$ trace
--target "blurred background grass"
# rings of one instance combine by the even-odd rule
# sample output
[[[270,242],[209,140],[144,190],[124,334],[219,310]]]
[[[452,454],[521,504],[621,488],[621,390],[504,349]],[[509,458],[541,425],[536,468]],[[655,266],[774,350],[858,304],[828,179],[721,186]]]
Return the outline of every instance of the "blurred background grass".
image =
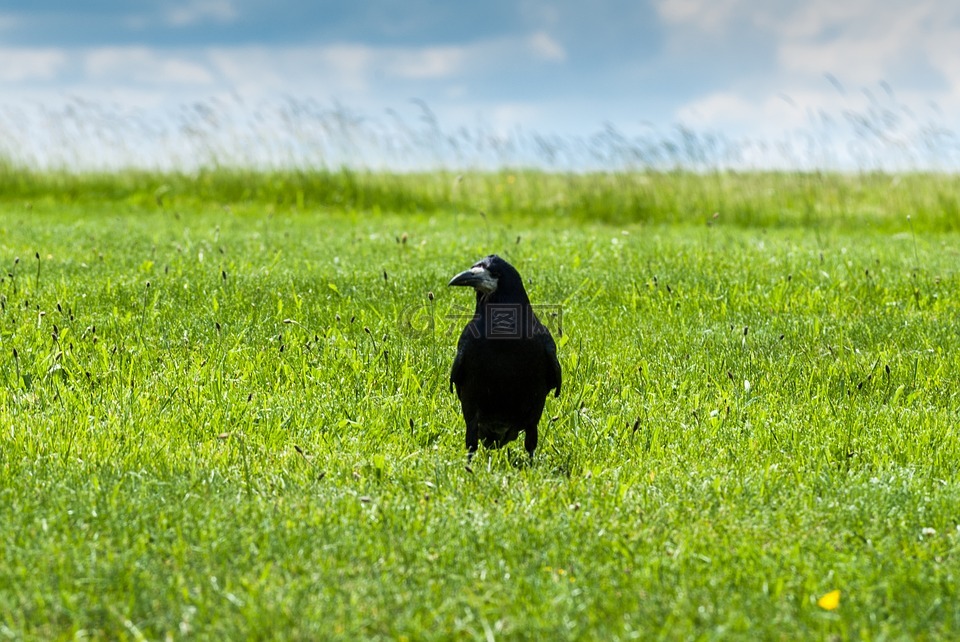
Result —
[[[654,170],[601,173],[555,173],[538,170],[508,170],[462,173],[449,172],[403,173],[353,169],[277,170],[214,168],[193,172],[136,170],[81,172],[30,169],[7,164],[0,167],[0,201],[84,205],[104,200],[157,210],[194,207],[206,203],[250,207],[261,213],[265,204],[285,208],[337,210],[361,215],[469,212],[489,217],[510,216],[531,222],[553,220],[570,222],[710,224],[717,220],[745,227],[809,227],[855,230],[865,225],[881,230],[903,230],[953,231],[960,227],[960,182],[956,175],[941,173],[740,172],[720,170],[703,173],[681,170],[662,172]]]

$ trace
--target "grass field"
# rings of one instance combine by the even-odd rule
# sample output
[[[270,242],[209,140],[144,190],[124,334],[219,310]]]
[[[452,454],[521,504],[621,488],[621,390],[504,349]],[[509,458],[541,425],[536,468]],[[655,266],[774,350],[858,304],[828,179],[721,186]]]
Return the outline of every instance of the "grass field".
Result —
[[[627,175],[266,173],[214,170],[193,176],[138,173],[75,176],[0,169],[0,526],[0,639],[950,639],[960,635],[960,226],[956,178],[930,175],[642,174]],[[536,462],[526,466],[521,445],[479,454],[467,469],[459,408],[447,382],[457,335],[472,307],[471,294],[445,285],[451,276],[492,251],[515,263],[557,337],[564,374],[563,395],[547,402]]]

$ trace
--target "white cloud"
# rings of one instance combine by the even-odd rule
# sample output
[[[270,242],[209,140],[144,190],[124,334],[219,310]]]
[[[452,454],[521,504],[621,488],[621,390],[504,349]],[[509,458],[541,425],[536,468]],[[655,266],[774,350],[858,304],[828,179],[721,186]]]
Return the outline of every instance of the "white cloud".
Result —
[[[342,44],[326,46],[278,47],[269,48],[256,46],[210,48],[204,52],[204,60],[225,88],[252,97],[282,93],[293,95],[311,95],[322,94],[348,100],[371,89],[372,72],[377,58],[376,50],[364,45]]]
[[[677,121],[695,130],[714,129],[720,128],[741,134],[749,132],[750,136],[762,138],[776,136],[786,131],[811,125],[809,107],[824,108],[834,112],[841,100],[834,94],[807,92],[800,95],[770,95],[757,98],[749,98],[736,91],[719,91],[701,97],[686,104],[677,111]]]
[[[68,79],[73,88],[120,88],[130,85],[155,88],[169,93],[179,87],[191,86],[197,89],[236,91],[253,97],[278,93],[324,95],[345,100],[376,91],[378,82],[385,79],[397,81],[448,80],[459,83],[467,63],[476,65],[490,55],[483,45],[472,47],[377,47],[355,44],[334,44],[330,45],[276,47],[250,46],[172,49],[163,49],[141,46],[81,47],[73,49],[0,48],[0,82],[25,83],[62,79],[68,67],[80,76]]]
[[[828,72],[856,83],[870,83],[890,78],[903,60],[921,60],[931,68],[941,73],[945,82],[960,82],[956,72],[960,65],[960,26],[960,6],[938,2],[912,3],[894,11],[870,11],[868,2],[862,0],[851,5],[818,0],[804,6],[794,15],[795,19],[770,24],[771,30],[783,34],[778,54],[784,72],[814,75]],[[851,7],[860,8],[859,12],[853,11]]]
[[[886,3],[875,0],[804,0],[772,0],[762,3],[749,0],[659,0],[656,5],[661,18],[670,27],[665,30],[668,51],[699,51],[701,56],[724,57],[724,47],[734,48],[745,43],[763,57],[762,47],[769,48],[780,68],[774,72],[787,86],[797,79],[818,77],[830,73],[855,85],[871,83],[890,78],[901,61],[922,59],[948,78],[960,80],[956,72],[960,66],[960,5],[951,0],[892,0]]]
[[[506,135],[513,129],[520,127],[530,128],[536,126],[542,117],[542,106],[529,103],[507,103],[493,104],[489,111],[491,118],[491,125],[496,132]]]
[[[230,0],[196,0],[192,3],[168,8],[164,19],[169,24],[176,27],[183,27],[194,26],[209,21],[224,23],[233,22],[238,16],[238,12]]]
[[[278,90],[295,93],[294,88],[302,92],[320,92],[343,99],[376,91],[383,80],[406,81],[445,80],[458,83],[469,66],[474,66],[488,57],[487,45],[428,47],[379,47],[357,44],[334,44],[314,46],[265,48],[259,47],[219,47],[208,51],[209,60],[226,82],[234,86]]]
[[[55,78],[68,63],[68,56],[63,50],[52,48],[0,48],[0,59],[3,63],[0,67],[0,82],[14,83],[18,82],[45,81]]]
[[[530,48],[536,57],[542,60],[554,62],[563,62],[567,57],[566,52],[562,45],[548,34],[544,32],[538,32],[529,37],[528,42]]]
[[[740,0],[657,0],[655,4],[656,9],[665,22],[676,25],[685,25],[707,33],[720,33],[727,27],[739,9],[752,9],[748,3]]]
[[[116,86],[122,86],[129,83],[161,86],[166,84],[183,85],[208,85],[212,83],[213,77],[203,63],[190,59],[184,55],[142,47],[106,47],[82,50],[79,56],[85,70],[91,80]]]
[[[434,47],[377,51],[378,64],[382,64],[389,74],[400,78],[415,79],[427,79],[448,78],[461,71],[466,52],[464,47]]]
[[[656,6],[664,23],[671,26],[665,31],[667,56],[683,50],[690,59],[723,57],[725,47],[747,46],[767,63],[730,74],[726,86],[677,106],[674,117],[693,127],[766,136],[810,127],[822,113],[842,122],[849,114],[863,114],[879,106],[898,116],[901,131],[933,117],[928,105],[935,102],[947,114],[960,111],[960,15],[960,5],[950,0],[893,0],[881,3],[876,0],[823,0],[752,2],[748,0],[660,0]],[[837,79],[844,91],[840,91],[826,80],[827,73]]]

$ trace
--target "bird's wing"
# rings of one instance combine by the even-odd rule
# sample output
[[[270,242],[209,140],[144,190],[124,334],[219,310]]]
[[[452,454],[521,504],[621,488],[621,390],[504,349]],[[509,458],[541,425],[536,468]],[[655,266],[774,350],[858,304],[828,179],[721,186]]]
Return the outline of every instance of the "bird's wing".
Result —
[[[552,368],[555,379],[555,397],[559,397],[561,390],[562,377],[560,364],[557,357],[555,351],[552,355]]]
[[[450,391],[453,392],[455,385],[459,386],[462,380],[463,374],[464,356],[467,350],[467,344],[473,339],[473,335],[471,331],[472,322],[464,328],[458,341],[457,352],[451,369],[450,378]]]
[[[562,377],[560,364],[557,355],[556,345],[552,337],[548,332],[540,335],[545,351],[546,367],[548,380],[548,389],[555,389],[555,397],[559,397],[561,389]]]
[[[450,392],[453,392],[455,384],[459,386],[462,370],[462,357],[463,353],[458,347],[458,350],[454,360],[450,375]]]
[[[562,379],[561,368],[555,351],[550,355],[551,361],[551,365],[553,377],[553,382],[555,385],[555,397],[560,397]]]

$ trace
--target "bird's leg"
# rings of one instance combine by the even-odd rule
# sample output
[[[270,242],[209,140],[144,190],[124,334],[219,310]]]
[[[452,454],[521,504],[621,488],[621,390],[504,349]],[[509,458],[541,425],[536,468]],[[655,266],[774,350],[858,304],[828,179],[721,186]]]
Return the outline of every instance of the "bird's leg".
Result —
[[[466,437],[465,442],[468,453],[468,461],[470,461],[478,448],[479,437],[478,432],[477,420],[475,418],[474,420],[466,422]]]
[[[531,461],[533,460],[534,454],[538,444],[538,430],[536,426],[533,426],[525,430],[524,446],[530,457]]]

